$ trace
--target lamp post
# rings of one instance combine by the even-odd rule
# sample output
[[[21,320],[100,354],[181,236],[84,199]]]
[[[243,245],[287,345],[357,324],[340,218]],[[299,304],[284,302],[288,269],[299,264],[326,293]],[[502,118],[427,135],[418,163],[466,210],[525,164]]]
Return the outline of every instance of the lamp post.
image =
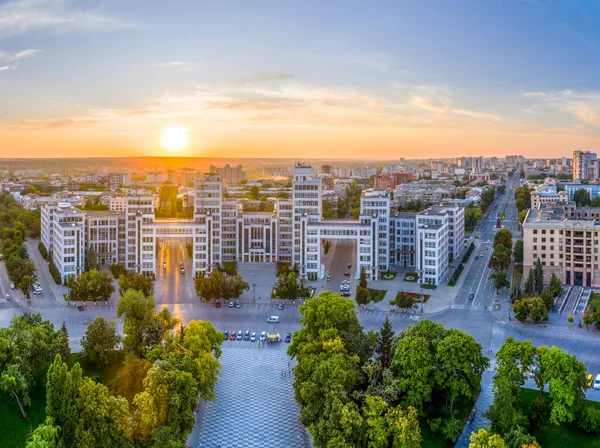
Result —
[[[253,302],[257,301],[256,300],[256,275],[257,274],[253,273],[253,285],[252,283],[253,289]]]

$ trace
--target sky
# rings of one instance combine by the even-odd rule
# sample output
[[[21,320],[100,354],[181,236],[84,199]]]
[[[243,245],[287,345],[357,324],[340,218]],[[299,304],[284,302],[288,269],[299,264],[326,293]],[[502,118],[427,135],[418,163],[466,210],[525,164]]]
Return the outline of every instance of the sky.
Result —
[[[529,157],[569,157],[576,149],[600,150],[600,2],[593,0],[485,0],[305,1],[69,0],[0,0],[0,157],[192,156],[221,157],[425,158],[519,154]],[[175,154],[160,146],[165,130],[174,127],[185,133],[190,144]]]

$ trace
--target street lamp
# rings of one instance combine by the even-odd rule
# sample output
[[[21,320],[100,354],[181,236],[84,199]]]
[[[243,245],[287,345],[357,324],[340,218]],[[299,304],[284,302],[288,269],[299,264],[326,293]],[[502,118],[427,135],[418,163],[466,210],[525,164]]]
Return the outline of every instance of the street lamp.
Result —
[[[257,274],[253,273],[253,285],[252,283],[253,289],[253,302],[257,301],[256,300],[256,275]]]

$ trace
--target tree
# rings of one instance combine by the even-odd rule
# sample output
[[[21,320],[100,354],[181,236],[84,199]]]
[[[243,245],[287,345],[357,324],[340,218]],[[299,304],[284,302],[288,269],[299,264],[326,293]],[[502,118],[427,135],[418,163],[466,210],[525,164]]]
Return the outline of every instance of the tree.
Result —
[[[27,275],[21,278],[21,282],[19,283],[19,287],[28,300],[30,300],[30,292],[36,282],[35,276]]]
[[[474,207],[470,207],[465,210],[465,225],[469,227],[475,227],[479,221],[480,221],[483,216],[483,212],[478,208]]]
[[[497,434],[490,434],[485,428],[481,428],[476,432],[471,433],[470,440],[469,448],[506,448],[506,445],[503,439]]]
[[[75,364],[71,372],[69,370],[67,364],[63,362],[58,354],[48,369],[46,384],[46,396],[47,400],[46,411],[46,415],[54,420],[56,425],[61,428],[60,435],[60,440],[63,446],[73,446],[75,441],[75,433],[77,425],[78,416],[76,404],[77,396],[82,380],[82,371],[79,364]]]
[[[452,441],[454,444],[462,432],[463,426],[461,421],[452,415],[451,417],[446,420],[442,428],[442,433],[445,438]]]
[[[115,322],[109,321],[102,316],[98,316],[87,327],[86,332],[81,341],[82,351],[81,356],[84,361],[97,363],[99,367],[110,363],[114,358],[116,350],[120,341],[120,337],[117,332]]]
[[[392,354],[392,345],[394,341],[394,332],[392,328],[391,322],[386,314],[386,317],[379,332],[377,341],[379,346],[379,351],[377,356],[381,369],[386,369],[390,367],[391,360]]]
[[[527,422],[520,410],[519,404],[519,400],[508,380],[501,377],[494,381],[494,400],[492,404],[484,414],[491,422],[491,431],[502,436],[509,433],[514,428],[519,425]]]
[[[366,440],[367,446],[375,448],[385,448],[390,445],[388,441],[389,431],[386,423],[385,414],[388,404],[379,396],[367,395],[365,398],[366,404],[364,408],[363,415],[364,420],[366,423]]]
[[[545,290],[540,294],[540,298],[544,304],[544,305],[549,312],[554,306],[554,301],[555,297],[550,290]]]
[[[519,264],[523,263],[523,240],[516,240],[514,244],[513,251],[513,256],[514,262]]]
[[[29,390],[34,380],[34,377],[40,373],[42,365],[51,359],[58,351],[59,344],[58,342],[59,332],[54,331],[54,325],[48,321],[43,321],[39,313],[33,314],[27,312],[21,315],[13,316],[9,327],[0,328],[0,384],[0,388],[11,396],[17,403],[24,417],[26,416],[24,408],[29,405]]]
[[[132,270],[127,270],[124,274],[120,275],[119,280],[119,292],[122,296],[127,290],[131,289],[142,292],[145,296],[149,296],[153,295],[153,280],[151,277],[145,276]]]
[[[303,285],[298,283],[297,274],[292,271],[285,274],[280,275],[277,282],[275,286],[275,293],[276,297],[283,299],[290,300],[295,300],[304,295],[303,292],[304,288]]]
[[[521,322],[524,322],[528,317],[536,323],[543,319],[548,320],[548,309],[540,297],[531,297],[529,298],[525,298],[515,301],[512,306],[516,319]]]
[[[514,283],[511,288],[510,296],[511,304],[518,300],[522,299],[522,293],[520,287],[515,283]]]
[[[364,288],[359,285],[357,285],[356,290],[356,303],[360,305],[365,305],[369,303],[372,299],[369,288]]]
[[[535,264],[533,271],[534,269],[534,288],[537,293],[541,293],[543,289],[544,285],[543,270],[541,262],[539,258],[537,258]]]
[[[250,194],[255,200],[259,200],[260,198],[260,190],[258,186],[255,185],[250,188]]]
[[[510,287],[510,283],[507,279],[507,272],[505,271],[499,271],[490,275],[489,278],[494,280],[494,284],[496,289],[496,293],[498,294],[500,289],[506,288]]]
[[[499,245],[503,246],[510,252],[512,249],[513,244],[512,241],[512,234],[508,228],[502,228],[495,233],[493,245],[495,250]]]
[[[85,271],[98,270],[99,268],[98,260],[97,258],[97,254],[93,246],[90,246],[86,252],[85,257]]]
[[[554,297],[556,297],[562,292],[563,288],[561,281],[557,278],[554,272],[552,272],[551,281],[550,279],[549,289]]]
[[[389,409],[386,416],[387,422],[392,439],[392,446],[395,448],[420,448],[422,439],[419,422],[417,416],[417,412],[415,408],[410,406],[405,410],[398,406]]]
[[[510,265],[511,257],[510,253],[505,247],[500,245],[501,246],[497,246],[492,255],[488,264],[489,268],[497,272],[507,270]]]
[[[63,361],[63,362],[67,362],[69,358],[70,352],[71,354],[69,343],[69,335],[68,331],[66,327],[66,322],[63,321],[63,323],[60,329],[58,336],[59,353]]]
[[[140,357],[145,357],[147,352],[161,342],[166,333],[177,325],[177,320],[172,318],[167,308],[156,314],[153,313],[155,303],[153,297],[146,297],[139,291],[129,290],[118,300],[117,317],[124,317],[123,330],[126,336],[123,340],[123,347],[126,352],[132,353]]]
[[[520,224],[523,225],[524,222],[526,218],[528,211],[522,211],[518,212],[518,219]]]
[[[25,448],[46,448],[58,446],[59,434],[60,428],[54,425],[53,419],[50,417],[46,417],[45,421],[36,428],[28,437]]]
[[[589,206],[591,202],[590,197],[588,191],[582,188],[575,191],[573,195],[573,199],[577,206],[582,207]]]
[[[524,291],[525,295],[529,296],[533,294],[535,290],[535,276],[534,269],[530,269],[528,275],[527,279],[524,286]]]
[[[398,307],[399,308],[405,310],[414,308],[414,300],[408,293],[404,291],[400,291],[394,299],[390,300],[390,304]]]
[[[88,272],[84,272],[79,275],[71,275],[66,283],[69,288],[69,292],[68,296],[70,300],[102,300],[107,301],[115,290],[112,277],[107,271],[100,271],[93,269]]]
[[[22,278],[26,276],[30,276],[35,278],[35,267],[33,263],[30,259],[24,259],[17,255],[14,255],[7,259],[7,255],[5,250],[4,256],[7,260],[6,267],[9,277],[12,281],[17,287],[20,285]]]

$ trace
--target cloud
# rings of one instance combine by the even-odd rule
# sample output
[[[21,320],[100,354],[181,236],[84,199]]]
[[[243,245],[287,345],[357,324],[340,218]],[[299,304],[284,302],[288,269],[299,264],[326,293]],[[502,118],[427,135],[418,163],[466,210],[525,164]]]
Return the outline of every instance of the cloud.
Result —
[[[18,52],[11,56],[8,60],[18,60],[28,58],[33,56],[41,51],[40,49],[27,49],[22,51]]]
[[[11,70],[16,70],[14,69],[18,68],[19,64],[10,64],[8,65],[0,66],[0,72],[8,71]]]
[[[600,91],[576,91],[569,89],[560,91],[532,92],[523,92],[523,96],[539,103],[536,107],[543,105],[550,109],[560,111],[569,114],[579,121],[596,127],[600,127]]]
[[[187,71],[191,70],[191,68],[193,64],[189,62],[181,61],[168,61],[170,62],[166,62],[158,63],[154,64],[153,67],[158,68],[177,69]]]
[[[112,17],[101,14],[95,11],[82,9],[75,6],[73,0],[13,0],[0,5],[0,39],[34,31],[47,30],[57,30],[63,32],[109,30],[135,27],[135,26]]]
[[[284,80],[293,78],[295,75],[291,73],[271,72],[259,72],[247,78],[241,79],[233,82],[234,85],[243,85],[261,83],[265,83]]]
[[[100,122],[98,120],[83,118],[73,118],[64,117],[60,118],[55,118],[44,120],[25,120],[16,124],[13,129],[24,130],[44,130],[80,126],[92,126]]]

